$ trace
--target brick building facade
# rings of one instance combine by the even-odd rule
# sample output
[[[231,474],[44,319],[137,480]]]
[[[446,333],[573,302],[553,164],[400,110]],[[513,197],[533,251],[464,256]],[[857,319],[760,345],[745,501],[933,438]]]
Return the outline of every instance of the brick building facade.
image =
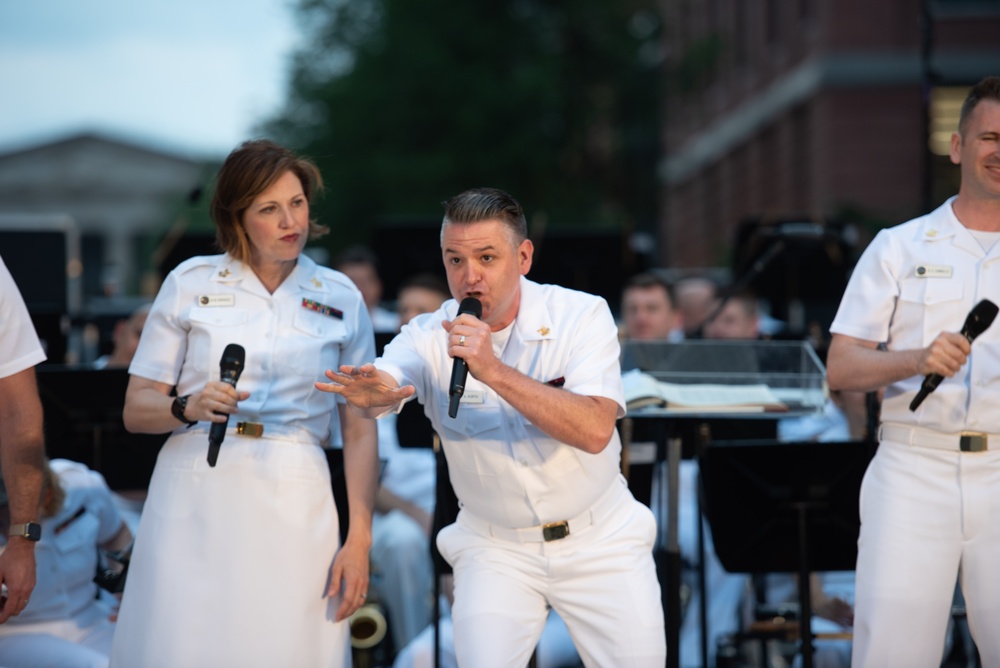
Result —
[[[729,265],[738,226],[746,219],[774,220],[792,216],[808,221],[841,220],[871,231],[918,215],[954,191],[956,176],[947,159],[928,150],[932,92],[944,86],[967,87],[986,75],[1000,73],[1000,1],[907,0],[663,0],[667,62],[667,92],[660,177],[662,185],[659,262],[674,268]]]

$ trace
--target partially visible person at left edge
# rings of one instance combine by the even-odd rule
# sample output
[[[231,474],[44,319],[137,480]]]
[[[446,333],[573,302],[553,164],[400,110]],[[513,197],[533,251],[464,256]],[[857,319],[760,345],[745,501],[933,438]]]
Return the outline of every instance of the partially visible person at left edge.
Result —
[[[7,549],[0,556],[0,580],[3,592],[0,596],[0,624],[19,613],[26,607],[35,584],[35,542],[41,537],[38,513],[43,481],[44,447],[42,409],[36,382],[34,367],[46,358],[21,295],[7,267],[0,257],[0,467],[7,490],[11,524]]]
[[[662,603],[652,555],[656,527],[651,511],[632,497],[620,470],[621,445],[615,421],[625,413],[616,324],[605,301],[592,295],[526,279],[534,254],[521,204],[504,191],[478,187],[447,200],[441,234],[442,257],[452,297],[437,311],[408,323],[373,364],[342,366],[326,373],[333,382],[316,386],[344,397],[360,412],[373,418],[399,408],[400,402],[415,395],[441,438],[453,487],[462,506],[456,521],[437,534],[439,552],[454,568],[455,600],[452,613],[458,666],[521,668],[527,663],[552,608],[563,618],[586,666],[663,667],[666,656]],[[469,364],[465,392],[455,418],[449,415],[451,375],[458,358]],[[471,299],[481,302],[482,314],[459,313],[459,302]]]
[[[224,254],[187,259],[167,276],[150,312],[130,370],[123,420],[130,431],[150,433],[172,432],[158,456],[139,527],[113,646],[112,667],[344,666],[350,664],[349,616],[363,604],[368,588],[371,519],[378,463],[375,425],[350,411],[332,395],[319,392],[312,385],[323,366],[360,363],[375,354],[372,327],[360,293],[343,274],[317,265],[302,252],[307,240],[327,231],[310,219],[310,202],[322,183],[315,164],[272,142],[262,140],[243,143],[228,156],[218,175],[210,209]],[[324,445],[337,429],[343,442],[350,524],[342,547]],[[220,380],[220,358],[230,343],[245,348],[245,366],[235,388]],[[215,467],[207,462],[209,427],[229,421]]]
[[[972,87],[964,101],[950,147],[950,160],[961,168],[959,192],[930,214],[879,232],[856,265],[831,328],[833,335],[828,355],[828,380],[831,389],[872,391],[885,387],[877,451],[865,474],[860,497],[861,529],[858,544],[852,667],[937,667],[942,660],[957,578],[965,598],[969,625],[984,666],[1000,666],[1000,458],[1000,322],[994,322],[972,343],[959,332],[972,309],[983,299],[1000,302],[1000,79],[992,75]],[[926,375],[942,379],[935,392],[915,404]]]

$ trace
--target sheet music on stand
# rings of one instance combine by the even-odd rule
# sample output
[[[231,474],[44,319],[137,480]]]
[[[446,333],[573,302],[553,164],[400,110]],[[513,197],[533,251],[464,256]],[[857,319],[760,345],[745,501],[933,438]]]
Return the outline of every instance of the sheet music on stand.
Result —
[[[662,512],[667,518],[667,534],[665,544],[666,584],[663,588],[669,667],[680,666],[679,649],[681,607],[679,598],[681,561],[678,534],[678,496],[680,459],[697,457],[701,449],[711,441],[713,432],[738,424],[750,439],[761,437],[755,431],[775,425],[778,418],[799,417],[821,413],[828,398],[825,369],[808,341],[725,340],[695,340],[677,343],[625,340],[622,355],[623,381],[633,369],[669,387],[666,401],[647,401],[645,406],[630,409],[622,425],[623,449],[623,469],[643,461],[666,466],[668,496]],[[701,594],[702,664],[707,662],[706,586],[703,568],[698,576]],[[733,398],[749,394],[768,399],[743,404]],[[699,561],[704,564],[704,546],[699,522]],[[643,432],[659,434],[655,442],[643,436]],[[699,395],[697,401],[685,400],[685,396]],[[626,397],[636,390],[626,386]],[[634,399],[644,393],[637,392],[631,395]]]
[[[623,373],[638,370],[670,386],[683,385],[701,386],[710,385],[728,386],[734,390],[742,386],[764,386],[789,410],[781,417],[792,417],[811,414],[822,410],[828,397],[824,368],[815,351],[807,341],[731,340],[696,340],[677,343],[642,341],[625,341],[621,360]],[[695,405],[685,412],[699,413],[699,407]],[[653,407],[642,411],[656,413],[659,408]]]

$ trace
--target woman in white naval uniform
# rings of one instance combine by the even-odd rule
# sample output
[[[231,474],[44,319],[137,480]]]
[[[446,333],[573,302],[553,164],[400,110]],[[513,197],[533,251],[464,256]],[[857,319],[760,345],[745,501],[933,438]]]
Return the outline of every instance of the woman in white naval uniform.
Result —
[[[377,472],[376,425],[353,415],[313,385],[327,367],[370,360],[374,351],[372,328],[361,294],[343,274],[317,265],[301,252],[307,240],[327,231],[309,219],[309,200],[322,181],[314,164],[269,141],[246,142],[231,153],[219,173],[211,209],[223,255],[190,258],[168,275],[153,305],[132,364],[124,414],[126,428],[136,432],[173,432],[159,455],[140,524],[110,663],[116,667],[341,666],[350,664],[348,617],[362,604],[367,593],[371,516]],[[323,446],[335,428],[343,440],[350,512],[349,532],[342,547]],[[235,387],[220,381],[220,359],[227,344],[243,345],[246,365]],[[209,426],[229,421],[215,467],[207,462]]]

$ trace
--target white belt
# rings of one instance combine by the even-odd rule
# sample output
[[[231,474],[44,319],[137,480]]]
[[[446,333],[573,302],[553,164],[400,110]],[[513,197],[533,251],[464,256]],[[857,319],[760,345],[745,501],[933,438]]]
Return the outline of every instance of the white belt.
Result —
[[[994,439],[994,447],[1000,446],[1000,434],[990,434],[982,432],[973,432],[967,431],[955,433],[946,433],[919,427],[910,427],[894,424],[883,423],[880,427],[879,440],[886,440],[909,444],[915,446],[962,452],[981,452],[989,450],[989,440]]]
[[[319,444],[318,440],[309,431],[297,426],[289,426],[270,423],[265,424],[256,422],[242,421],[235,422],[231,419],[226,429],[226,438],[236,436],[252,438],[267,438],[313,444]],[[203,421],[196,424],[189,429],[180,428],[177,433],[192,433],[203,432],[207,434],[214,423]]]
[[[611,482],[607,490],[586,510],[572,519],[557,521],[525,528],[512,528],[493,524],[473,514],[466,508],[461,509],[459,521],[468,525],[480,533],[512,542],[526,543],[555,541],[579,533],[588,527],[608,519],[611,510],[617,506],[619,496],[627,487],[620,476]]]
[[[467,523],[477,530],[490,536],[513,542],[525,543],[532,542],[546,542],[561,539],[581,531],[594,523],[593,511],[589,509],[580,515],[570,520],[563,520],[525,528],[509,528],[490,523],[473,515],[463,508],[463,522]]]

